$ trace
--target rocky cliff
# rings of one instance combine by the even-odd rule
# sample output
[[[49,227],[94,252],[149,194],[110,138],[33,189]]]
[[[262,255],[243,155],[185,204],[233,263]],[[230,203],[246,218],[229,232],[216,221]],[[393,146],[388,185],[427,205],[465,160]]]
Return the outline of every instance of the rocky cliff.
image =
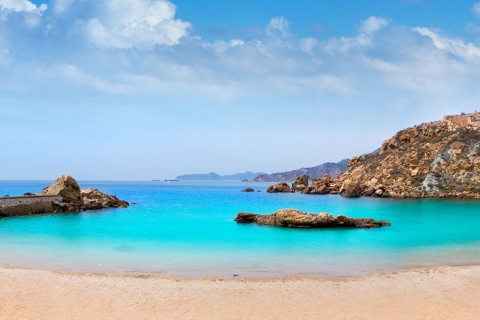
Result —
[[[344,159],[337,163],[332,163],[328,162],[314,167],[307,168],[303,168],[295,170],[285,172],[281,172],[270,174],[266,174],[260,175],[253,179],[254,182],[271,182],[290,181],[294,181],[298,176],[303,175],[307,175],[313,179],[322,177],[325,173],[332,177],[336,178],[343,172],[347,169],[347,165],[348,159]]]
[[[348,169],[335,180],[327,176],[312,183],[323,188],[306,188],[305,193],[339,193],[345,196],[363,196],[417,198],[433,197],[448,198],[480,198],[480,127],[467,123],[456,121],[456,116],[449,116],[440,121],[426,123],[403,130],[384,142],[378,153],[367,154],[352,158],[348,163]]]

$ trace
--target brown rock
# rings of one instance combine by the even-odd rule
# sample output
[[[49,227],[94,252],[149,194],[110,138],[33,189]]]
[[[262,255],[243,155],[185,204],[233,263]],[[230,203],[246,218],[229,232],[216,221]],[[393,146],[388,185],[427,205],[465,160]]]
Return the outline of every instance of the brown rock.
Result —
[[[124,208],[128,207],[129,203],[123,200],[119,200],[116,196],[107,194],[102,192],[95,188],[86,188],[81,191],[81,195],[85,209],[86,210],[96,210],[110,208]]]
[[[53,184],[43,189],[40,193],[40,195],[58,195],[62,196],[64,202],[72,206],[79,206],[83,205],[83,201],[82,201],[80,192],[80,188],[76,180],[69,175],[63,175],[56,180]]]
[[[309,176],[305,174],[302,174],[293,181],[292,186],[292,190],[295,191],[303,191],[308,185],[309,180]]]
[[[310,186],[302,191],[302,193],[309,194],[327,194],[332,193],[332,183],[335,181],[328,174],[324,174],[323,178],[317,179],[312,179],[312,182]]]
[[[254,189],[253,189],[249,187],[243,190],[240,191],[244,192],[254,192]]]
[[[119,199],[113,195],[109,195],[94,188],[88,188],[80,191],[80,187],[73,177],[65,175],[59,178],[51,185],[43,189],[40,195],[60,195],[64,202],[54,204],[55,211],[65,211],[70,212],[88,210],[96,210],[110,208],[124,208],[128,207],[129,203]]]
[[[360,197],[362,193],[362,190],[358,182],[356,181],[349,180],[345,180],[342,185],[341,189],[340,190],[340,195],[343,197]]]
[[[289,193],[294,192],[289,186],[288,184],[284,182],[281,182],[274,185],[269,186],[267,190],[267,192],[272,193]]]
[[[362,228],[375,228],[383,226],[389,226],[390,222],[380,221],[376,221],[370,218],[349,218],[340,214],[336,219],[331,214],[325,213],[313,214],[304,212],[294,209],[282,209],[270,215],[263,215],[243,212],[239,213],[235,219],[236,223],[255,223],[261,225],[300,228],[328,228],[339,227]]]

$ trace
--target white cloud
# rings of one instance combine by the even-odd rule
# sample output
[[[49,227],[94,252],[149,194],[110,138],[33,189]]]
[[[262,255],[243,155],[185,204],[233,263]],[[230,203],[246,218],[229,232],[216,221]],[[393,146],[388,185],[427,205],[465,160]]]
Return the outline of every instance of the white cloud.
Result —
[[[46,4],[41,4],[41,5],[37,7],[36,5],[31,2],[27,0],[0,0],[0,9],[8,10],[16,12],[40,13],[41,13],[48,9]]]
[[[246,44],[245,43],[243,40],[239,39],[233,39],[227,42],[225,41],[216,41],[213,45],[213,46],[218,54],[224,54],[229,48],[233,48],[238,46],[242,46]]]
[[[376,36],[376,32],[387,27],[389,23],[389,21],[385,19],[372,16],[361,22],[360,26],[358,30],[358,34],[352,37],[344,37],[336,38],[334,37],[327,40],[323,45],[324,50],[325,50],[331,54],[351,52],[358,50],[362,50],[366,47],[369,47],[373,45],[372,39]]]
[[[54,0],[53,4],[53,8],[56,14],[61,14],[63,13],[70,8],[75,1],[76,0]]]
[[[289,28],[290,24],[288,20],[283,17],[276,17],[271,19],[267,25],[266,30],[267,34],[271,36],[279,36],[286,37],[289,33]]]
[[[478,2],[474,4],[472,8],[472,11],[478,16],[480,16],[480,2]]]
[[[303,39],[300,44],[301,50],[307,53],[313,53],[315,46],[319,45],[318,44],[318,40],[314,38],[308,37],[310,38]]]
[[[39,66],[48,71],[48,76],[42,73],[34,74],[29,78],[18,70],[13,78],[19,78],[26,88],[37,88],[38,83],[57,82],[60,87],[90,89],[107,94],[143,94],[172,96],[180,92],[182,97],[201,96],[207,99],[231,100],[272,95],[277,96],[316,97],[332,96],[339,97],[368,96],[367,92],[383,95],[385,91],[415,94],[428,93],[433,95],[452,94],[466,83],[475,83],[477,77],[479,48],[462,40],[446,38],[427,28],[412,28],[394,25],[387,28],[389,20],[372,16],[361,22],[357,34],[350,37],[332,37],[325,39],[313,37],[300,38],[289,31],[289,21],[282,17],[272,18],[256,38],[248,40],[241,37],[209,42],[199,37],[188,37],[189,23],[175,19],[176,7],[166,0],[112,0],[108,2],[85,0],[72,2],[68,14],[71,19],[57,19],[51,14],[34,35],[23,42],[23,30],[19,29],[16,34],[5,35],[0,47],[0,58],[9,62],[0,63],[4,69],[14,65],[21,71]],[[34,61],[26,55],[23,48],[36,53]],[[133,48],[141,50],[103,50],[107,48]],[[71,2],[57,0],[54,4]]]
[[[362,22],[359,29],[360,33],[365,34],[370,34],[378,31],[388,26],[389,22],[388,20],[381,18],[373,16],[371,16]]]
[[[164,0],[112,0],[100,7],[100,12],[99,16],[91,18],[84,24],[88,39],[94,44],[100,47],[113,48],[127,48],[136,47],[142,49],[151,49],[156,45],[173,45],[178,44],[181,38],[187,35],[190,24],[179,19],[174,19],[176,8],[171,2]]]
[[[53,76],[63,75],[64,76],[71,81],[77,84],[82,86],[91,87],[102,92],[112,93],[116,94],[127,93],[129,92],[130,87],[121,83],[113,83],[98,76],[89,74],[79,69],[77,66],[68,64],[61,64],[57,66],[55,66],[48,72]]]
[[[452,39],[445,37],[440,36],[439,34],[427,28],[418,27],[412,29],[417,32],[423,36],[430,38],[435,46],[436,47],[441,50],[445,50],[450,52],[461,58],[466,59],[474,59],[480,57],[480,48],[471,43],[466,43],[459,39]]]

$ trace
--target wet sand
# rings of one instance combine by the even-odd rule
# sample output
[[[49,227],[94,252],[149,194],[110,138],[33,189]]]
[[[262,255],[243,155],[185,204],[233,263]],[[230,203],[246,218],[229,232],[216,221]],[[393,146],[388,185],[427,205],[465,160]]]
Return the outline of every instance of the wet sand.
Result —
[[[188,279],[141,276],[66,273],[40,270],[0,269],[0,319],[297,319],[480,319],[480,266],[439,267],[373,275],[357,278],[318,278],[294,277],[270,279]]]

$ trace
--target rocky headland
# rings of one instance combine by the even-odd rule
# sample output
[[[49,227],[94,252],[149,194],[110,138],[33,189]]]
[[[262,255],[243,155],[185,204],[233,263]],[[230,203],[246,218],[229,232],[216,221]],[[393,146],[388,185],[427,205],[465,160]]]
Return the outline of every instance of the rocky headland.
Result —
[[[346,197],[368,196],[373,197],[418,198],[480,198],[480,113],[475,112],[467,115],[447,116],[442,120],[427,123],[401,130],[391,138],[385,141],[379,151],[352,158],[348,163],[347,170],[336,179],[327,174],[318,179],[312,179],[311,185],[300,188],[294,185],[296,190],[309,194],[339,194]]]
[[[236,223],[247,224],[251,223],[261,225],[297,228],[332,228],[336,227],[355,228],[376,228],[384,226],[390,226],[389,222],[379,220],[377,221],[370,218],[349,218],[343,215],[340,215],[334,218],[331,214],[325,213],[313,214],[304,212],[294,209],[281,209],[272,214],[268,215],[240,212],[235,219]]]
[[[15,216],[37,214],[50,213],[73,212],[114,208],[125,208],[129,206],[129,202],[119,199],[113,195],[109,195],[95,188],[88,188],[81,190],[78,184],[74,178],[68,175],[63,175],[57,179],[54,183],[44,188],[38,195],[31,193],[23,197],[15,197],[3,201],[6,202],[0,206],[0,216]]]

